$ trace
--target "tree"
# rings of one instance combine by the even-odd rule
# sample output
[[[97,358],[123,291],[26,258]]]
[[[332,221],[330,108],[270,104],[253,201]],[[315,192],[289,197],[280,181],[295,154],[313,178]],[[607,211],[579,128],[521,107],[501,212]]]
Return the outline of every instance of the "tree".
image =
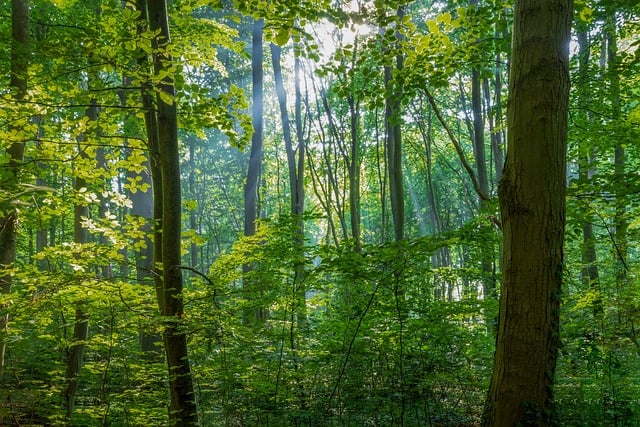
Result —
[[[304,176],[305,154],[306,147],[303,126],[300,83],[301,77],[301,62],[299,57],[294,58],[295,82],[295,115],[294,122],[298,146],[294,149],[291,133],[291,125],[288,112],[286,93],[283,80],[281,62],[282,49],[279,45],[271,43],[272,63],[276,93],[280,110],[289,179],[289,187],[291,195],[290,210],[295,226],[293,230],[292,243],[299,252],[301,261],[303,259],[304,243]],[[299,312],[299,324],[305,325],[305,307],[304,263],[299,261],[295,268],[294,289],[296,308]]]
[[[158,80],[158,90],[156,100],[158,140],[158,153],[160,160],[161,185],[162,197],[161,216],[162,236],[161,245],[154,244],[155,251],[161,246],[162,282],[159,303],[160,312],[164,320],[163,338],[169,373],[169,388],[171,400],[169,414],[171,424],[178,426],[198,425],[198,415],[188,354],[186,332],[181,324],[184,318],[183,291],[183,276],[181,266],[181,197],[177,110],[175,98],[175,86],[172,68],[172,57],[168,49],[171,40],[167,12],[167,4],[165,0],[147,0],[147,4],[150,30],[158,35],[154,40],[154,55],[153,59],[155,75]]]
[[[8,133],[15,138],[7,149],[8,165],[8,176],[5,171],[0,178],[2,190],[8,192],[1,196],[7,200],[0,200],[0,266],[2,270],[12,268],[16,258],[16,245],[18,221],[18,212],[13,203],[13,193],[18,189],[21,169],[24,157],[24,125],[11,124]],[[12,0],[11,4],[12,28],[10,84],[13,94],[13,99],[17,102],[23,101],[27,94],[29,54],[29,0]],[[0,271],[0,295],[8,294],[11,290],[12,282],[12,274],[7,271]],[[3,336],[0,340],[0,378],[4,372],[6,344]],[[3,313],[0,322],[1,334],[6,330],[9,320],[8,313]],[[20,119],[14,123],[20,123]]]
[[[69,423],[72,419],[75,407],[75,400],[78,389],[83,362],[84,354],[89,333],[89,314],[84,306],[86,301],[80,301],[76,302],[74,326],[71,342],[65,352],[66,370],[65,376],[67,383],[64,393],[64,401],[66,409],[66,418]],[[74,205],[73,231],[74,243],[81,245],[89,244],[89,233],[84,223],[90,216],[89,203],[85,200],[77,200]],[[85,114],[89,122],[95,127],[99,114],[96,102],[93,98],[90,105],[87,109]],[[75,177],[74,188],[78,196],[87,191],[87,181],[80,173]],[[78,138],[79,159],[87,160],[86,147],[80,145],[86,140],[86,136],[82,133]],[[87,83],[90,87],[91,78]]]
[[[394,227],[394,238],[396,242],[405,239],[404,225],[405,217],[403,172],[402,167],[402,135],[401,114],[402,86],[400,81],[392,79],[392,67],[385,64],[384,71],[385,87],[386,91],[385,106],[386,146],[386,157],[389,181],[389,191],[391,203],[391,209]],[[394,57],[396,73],[401,73],[404,64],[403,53],[399,52]],[[397,9],[396,19],[398,23],[402,22],[405,15],[405,5],[400,5]],[[398,30],[393,33],[399,39],[395,44],[395,49],[397,49],[402,36]]]
[[[549,425],[553,418],[552,392],[559,347],[559,306],[563,269],[563,250],[565,215],[565,190],[568,99],[568,53],[572,6],[569,0],[520,0],[515,2],[509,103],[507,116],[508,132],[507,162],[499,185],[499,194],[503,231],[503,277],[500,300],[500,312],[494,364],[484,421],[485,426],[512,426],[518,424]]]
[[[252,30],[252,109],[253,131],[249,156],[249,162],[244,190],[244,235],[248,237],[256,235],[256,225],[258,217],[259,183],[262,166],[263,154],[263,45],[264,19],[254,19]],[[266,314],[254,301],[250,303],[253,307],[245,311],[244,316],[247,323],[264,320]],[[244,264],[243,269],[245,274],[244,285],[248,300],[257,297],[256,290],[248,276],[253,267],[249,264]]]

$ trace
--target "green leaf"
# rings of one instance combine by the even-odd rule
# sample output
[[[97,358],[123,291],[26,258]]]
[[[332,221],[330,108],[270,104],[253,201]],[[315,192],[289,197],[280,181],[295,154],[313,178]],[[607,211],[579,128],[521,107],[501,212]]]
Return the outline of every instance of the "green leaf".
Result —
[[[276,34],[275,39],[276,43],[280,46],[284,46],[288,41],[290,36],[290,29],[288,28],[281,28]]]

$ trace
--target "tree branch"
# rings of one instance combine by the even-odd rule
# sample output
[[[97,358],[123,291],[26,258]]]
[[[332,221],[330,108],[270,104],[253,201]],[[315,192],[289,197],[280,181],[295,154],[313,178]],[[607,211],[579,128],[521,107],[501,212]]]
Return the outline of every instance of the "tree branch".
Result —
[[[460,160],[463,166],[467,172],[472,182],[475,191],[481,199],[487,201],[491,200],[490,196],[481,190],[475,172],[466,159],[460,143],[455,136],[453,132],[444,119],[441,112],[438,107],[433,96],[428,89],[424,88],[424,91],[435,114],[439,121],[442,125],[454,146]]]

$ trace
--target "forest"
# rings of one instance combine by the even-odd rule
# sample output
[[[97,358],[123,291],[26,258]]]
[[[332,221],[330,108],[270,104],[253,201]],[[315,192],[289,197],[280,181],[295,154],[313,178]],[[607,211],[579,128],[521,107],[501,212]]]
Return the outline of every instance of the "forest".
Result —
[[[0,426],[640,426],[640,235],[640,2],[627,0],[0,0]]]

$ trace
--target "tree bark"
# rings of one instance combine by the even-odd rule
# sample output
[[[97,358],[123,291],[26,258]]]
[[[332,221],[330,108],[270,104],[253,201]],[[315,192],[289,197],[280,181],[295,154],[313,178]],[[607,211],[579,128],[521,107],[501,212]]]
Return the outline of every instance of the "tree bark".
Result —
[[[263,48],[263,41],[264,23],[263,19],[254,20],[252,32],[252,110],[253,132],[249,158],[249,162],[244,190],[244,236],[255,236],[258,216],[259,184],[262,166],[263,152],[263,61],[264,57]],[[245,297],[250,304],[243,314],[244,322],[250,324],[263,321],[266,317],[266,312],[259,302],[251,301],[258,298],[259,294],[254,282],[250,279],[249,274],[254,267],[251,263],[243,264],[243,285]]]
[[[625,194],[626,190],[624,183],[626,166],[626,160],[625,145],[617,144],[614,149],[615,197],[614,232],[614,254],[616,261],[615,269],[616,289],[619,295],[628,283],[628,240],[627,235],[629,225],[627,218],[627,203]],[[615,10],[610,10],[606,18],[604,34],[606,46],[606,71],[609,82],[609,94],[611,105],[611,116],[614,121],[620,118],[620,77],[618,71],[616,21]]]
[[[301,64],[298,58],[295,59],[295,119],[296,137],[298,141],[297,151],[293,146],[286,94],[282,75],[281,62],[281,47],[275,44],[271,44],[272,63],[277,97],[280,109],[284,141],[288,167],[289,185],[291,194],[290,205],[290,211],[294,222],[292,242],[296,250],[300,252],[300,259],[303,259],[304,243],[304,169],[305,145],[301,114],[302,114],[301,102],[300,81]],[[298,325],[303,327],[306,323],[306,302],[304,280],[304,263],[300,262],[295,265],[294,289],[295,301],[294,312],[298,319]]]
[[[144,111],[144,120],[149,156],[147,178],[142,180],[151,184],[151,192],[146,197],[141,194],[137,197],[132,198],[134,212],[149,218],[151,228],[153,236],[149,239],[146,251],[136,254],[137,283],[144,283],[151,278],[158,303],[162,300],[162,290],[163,286],[162,273],[158,268],[162,261],[162,207],[163,203],[162,182],[162,171],[160,164],[158,124],[151,84],[145,81],[142,85],[141,101]],[[140,337],[141,350],[152,359],[156,358],[158,352],[157,343],[163,339],[158,335],[141,332]],[[149,19],[146,0],[137,0],[136,8],[141,12],[138,30],[139,35],[148,29]],[[137,63],[143,70],[149,66],[149,56],[141,49]]]
[[[588,206],[589,202],[585,201],[581,204],[580,212],[583,237],[582,248],[582,261],[581,278],[584,286],[592,290],[596,294],[593,303],[593,313],[597,320],[601,318],[603,312],[596,247],[595,235],[592,221],[593,217]],[[578,45],[578,59],[579,65],[577,81],[575,85],[577,91],[578,107],[576,118],[580,125],[586,125],[591,121],[588,113],[589,101],[589,64],[590,50],[588,40],[588,34],[586,30],[578,30],[576,33]],[[591,156],[592,144],[588,141],[579,141],[578,154],[578,181],[585,185],[591,177]]]
[[[392,69],[389,65],[384,67],[384,80],[387,93],[385,101],[386,146],[388,174],[389,178],[389,190],[391,202],[391,210],[394,227],[394,235],[395,241],[400,241],[404,239],[404,190],[402,164],[402,140],[401,113],[400,109],[401,105],[402,88],[398,86],[398,82],[392,82]],[[397,54],[395,58],[395,67],[398,71],[402,70],[404,62],[403,54]],[[400,22],[404,16],[404,6],[399,6],[397,12],[397,19]]]
[[[158,152],[160,160],[162,197],[162,244],[161,248],[162,282],[161,296],[159,307],[165,323],[163,334],[169,377],[170,402],[169,415],[171,425],[182,426],[198,425],[198,414],[195,398],[187,345],[187,337],[182,323],[185,316],[183,302],[183,278],[181,266],[181,195],[177,116],[177,109],[175,101],[175,87],[172,74],[168,73],[157,85],[158,89],[172,100],[167,101],[160,95],[156,96],[158,140]],[[147,0],[150,31],[159,33],[155,42],[154,67],[156,75],[161,75],[168,71],[172,58],[166,49],[170,39],[166,0]]]
[[[483,424],[487,426],[550,425],[553,420],[553,384],[559,345],[559,304],[562,279],[565,207],[567,123],[569,81],[568,72],[568,53],[572,8],[571,0],[517,0],[515,4],[511,74],[509,84],[511,98],[508,107],[508,148],[507,161],[499,187],[499,194],[503,228],[503,277],[500,301],[500,314],[493,370]]]
[[[478,185],[482,194],[489,195],[489,182],[487,170],[484,133],[485,123],[482,105],[482,92],[480,70],[474,67],[471,72],[471,102],[473,119],[472,134],[473,148]],[[485,298],[496,298],[496,282],[494,272],[493,246],[490,241],[485,244],[480,246],[481,268],[483,275],[483,294]],[[479,205],[481,209],[485,206],[485,200],[479,195]],[[477,0],[470,0],[470,5],[473,9],[477,7]],[[483,227],[492,227],[489,223]],[[490,322],[493,320],[488,318],[487,321]]]
[[[66,368],[66,386],[64,392],[64,397],[67,421],[71,422],[75,406],[75,400],[79,386],[79,382],[89,330],[89,314],[86,310],[86,301],[78,301],[76,305],[73,335],[65,354]],[[81,245],[89,243],[89,233],[87,228],[83,226],[84,218],[90,217],[90,210],[87,202],[76,201],[74,208],[74,243]],[[92,107],[87,108],[85,115],[90,123],[96,124],[98,117],[98,108],[95,100],[91,100]],[[77,196],[87,189],[87,181],[81,176],[76,176],[74,185]],[[88,157],[82,144],[86,139],[86,135],[82,134],[78,136],[78,155],[80,159],[87,159]],[[91,87],[91,77],[87,85]]]
[[[29,53],[29,0],[12,0],[11,7],[12,27],[10,85],[16,102],[23,100],[27,94]],[[14,207],[11,200],[0,202],[0,269],[11,268],[16,260],[18,213]],[[16,190],[20,180],[20,173],[24,156],[24,143],[21,129],[13,124],[9,126],[9,135],[14,131],[18,139],[12,142],[7,150],[8,160],[8,172],[4,172],[0,177],[2,189],[8,192],[9,196]],[[8,327],[9,317],[8,312],[4,312],[5,307],[0,307],[3,311],[0,315],[0,378],[4,375],[5,364],[6,342],[4,336]],[[12,280],[12,273],[0,271],[0,293],[5,294],[11,292]]]

